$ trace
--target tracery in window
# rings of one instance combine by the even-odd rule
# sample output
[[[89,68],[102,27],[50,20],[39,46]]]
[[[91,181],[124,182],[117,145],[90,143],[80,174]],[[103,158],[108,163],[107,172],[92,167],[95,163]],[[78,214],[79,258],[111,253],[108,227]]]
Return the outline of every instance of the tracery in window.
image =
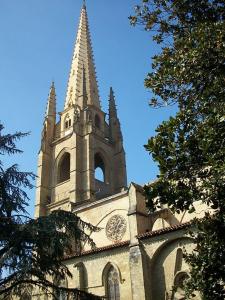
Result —
[[[112,300],[120,300],[119,280],[119,275],[117,270],[112,266],[111,266],[108,272],[107,279],[107,299]]]
[[[70,127],[71,127],[72,124],[71,119],[69,116],[66,116],[64,124],[64,128],[67,129]]]

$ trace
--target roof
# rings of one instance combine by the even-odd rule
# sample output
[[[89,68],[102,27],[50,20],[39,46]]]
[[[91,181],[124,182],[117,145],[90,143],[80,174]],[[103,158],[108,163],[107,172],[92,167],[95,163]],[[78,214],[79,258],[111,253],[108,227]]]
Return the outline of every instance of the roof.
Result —
[[[184,223],[161,229],[153,231],[146,232],[137,236],[138,239],[142,239],[152,237],[158,236],[164,234],[178,230],[184,229],[190,226],[191,226],[192,222],[188,222]]]
[[[97,248],[94,248],[90,250],[75,254],[71,255],[69,255],[64,259],[67,260],[72,259],[78,257],[89,255],[114,249],[117,248],[126,247],[130,245],[130,241],[129,240],[125,240],[127,241],[124,241],[109,245]],[[157,236],[171,232],[178,230],[184,229],[190,226],[191,226],[192,223],[190,222],[185,222],[187,223],[180,224],[165,228],[159,230],[151,231],[141,234],[136,237],[139,239],[144,239],[153,237]]]
[[[132,182],[131,181],[131,185],[133,185],[136,189],[137,191],[143,194],[144,192],[143,186],[140,185],[136,183]]]

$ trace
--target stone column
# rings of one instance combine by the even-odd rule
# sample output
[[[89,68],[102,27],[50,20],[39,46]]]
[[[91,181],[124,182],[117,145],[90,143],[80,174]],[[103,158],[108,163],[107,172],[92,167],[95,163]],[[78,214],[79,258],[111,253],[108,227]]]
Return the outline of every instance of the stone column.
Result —
[[[132,296],[132,300],[150,300],[149,290],[149,286],[147,284],[147,278],[145,278],[145,269],[147,268],[146,263],[147,258],[144,250],[137,237],[138,233],[138,221],[137,217],[138,213],[136,207],[137,209],[137,192],[135,187],[132,183],[129,189],[129,209],[128,216],[130,231],[130,249],[129,258],[130,272],[131,282]],[[149,272],[150,274],[150,269]]]

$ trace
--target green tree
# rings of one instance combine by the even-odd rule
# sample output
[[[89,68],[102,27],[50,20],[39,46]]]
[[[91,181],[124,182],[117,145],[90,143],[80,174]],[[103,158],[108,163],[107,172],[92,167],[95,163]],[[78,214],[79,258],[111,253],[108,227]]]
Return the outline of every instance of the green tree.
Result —
[[[150,101],[150,106],[157,107],[176,104],[178,108],[176,115],[159,125],[156,131],[156,136],[150,138],[145,147],[150,153],[159,166],[159,174],[157,179],[153,184],[145,186],[147,205],[151,211],[162,204],[167,204],[170,209],[177,212],[187,210],[193,213],[195,201],[202,201],[213,211],[213,215],[206,214],[202,220],[195,220],[197,230],[194,236],[196,245],[194,253],[185,257],[191,267],[191,277],[186,286],[188,298],[196,290],[200,291],[203,299],[225,299],[225,187],[224,183],[225,177],[225,0],[143,0],[141,4],[136,7],[134,16],[130,17],[131,24],[144,26],[145,30],[152,32],[154,41],[162,46],[159,54],[153,57],[152,69],[145,80],[146,88],[151,89],[154,95]]]
[[[86,240],[93,247],[95,246],[93,241],[87,232],[99,230],[90,224],[84,222],[78,217],[72,213],[60,210],[53,212],[48,216],[35,219],[30,218],[26,210],[29,200],[26,190],[33,187],[32,182],[35,178],[34,173],[24,172],[20,172],[17,165],[13,165],[5,169],[0,158],[0,298],[6,299],[13,294],[17,294],[20,298],[25,288],[31,289],[36,286],[45,292],[53,293],[53,296],[60,292],[65,292],[75,296],[80,295],[85,297],[79,299],[97,299],[92,296],[75,289],[60,288],[54,283],[67,277],[72,277],[72,274],[63,262],[66,254],[71,254],[79,243]],[[23,152],[16,147],[16,141],[28,134],[19,132],[12,134],[3,134],[3,125],[0,123],[0,155],[10,155]]]

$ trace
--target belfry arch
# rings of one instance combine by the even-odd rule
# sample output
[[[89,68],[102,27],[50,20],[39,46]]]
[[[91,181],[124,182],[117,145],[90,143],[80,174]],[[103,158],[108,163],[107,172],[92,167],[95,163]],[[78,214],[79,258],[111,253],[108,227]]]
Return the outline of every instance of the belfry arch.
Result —
[[[57,183],[62,183],[70,179],[70,153],[66,152],[65,151],[59,160],[57,167]]]
[[[95,189],[95,194],[96,198],[101,198],[110,194],[111,188],[112,183],[110,179],[110,170],[109,166],[110,166],[108,159],[107,159],[105,154],[102,150],[98,150],[100,151],[95,152],[94,159],[94,169]]]
[[[101,154],[100,153],[96,153],[94,157],[94,161],[95,175],[95,179],[96,179],[100,181],[105,182],[106,180],[105,174],[106,172],[106,168],[104,160]],[[98,175],[97,172],[100,168],[101,174],[102,172],[101,177],[103,178],[98,178],[97,175]]]

